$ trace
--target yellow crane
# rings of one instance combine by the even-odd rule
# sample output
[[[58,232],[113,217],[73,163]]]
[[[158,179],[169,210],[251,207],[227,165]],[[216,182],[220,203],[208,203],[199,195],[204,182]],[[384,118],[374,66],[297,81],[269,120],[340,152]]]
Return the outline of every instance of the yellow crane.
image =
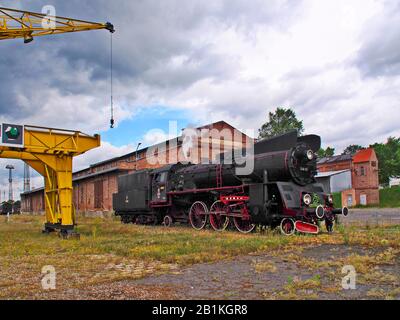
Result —
[[[44,195],[45,203],[46,219],[44,231],[49,232],[59,230],[61,235],[67,237],[74,233],[74,228],[76,224],[74,207],[73,206],[72,161],[74,157],[100,146],[100,135],[91,136],[78,131],[74,131],[33,126],[26,126],[10,124],[0,124],[0,158],[17,159],[22,160],[44,177],[45,187]],[[104,29],[114,33],[114,26],[110,23],[98,23],[13,9],[0,7],[0,40],[24,38],[24,43],[31,43],[35,37],[75,32]],[[112,53],[111,55],[111,90],[112,88]],[[112,95],[111,95],[111,110],[113,116]],[[112,115],[111,124],[113,128],[114,121]]]
[[[75,215],[73,204],[72,163],[73,157],[80,155],[90,150],[100,146],[100,135],[91,136],[77,131],[49,128],[34,126],[25,126],[10,124],[1,124],[0,129],[1,140],[0,143],[0,158],[14,159],[18,159],[22,160],[44,177],[45,186],[44,197],[45,203],[46,221],[44,231],[49,232],[60,230],[63,236],[68,236],[72,234],[76,224]]]
[[[113,34],[115,31],[114,26],[110,23],[100,23],[81,20],[57,16],[53,16],[44,14],[7,8],[0,7],[0,40],[10,39],[23,38],[25,43],[32,42],[35,37],[51,35],[74,32],[86,31],[104,29],[108,30]]]

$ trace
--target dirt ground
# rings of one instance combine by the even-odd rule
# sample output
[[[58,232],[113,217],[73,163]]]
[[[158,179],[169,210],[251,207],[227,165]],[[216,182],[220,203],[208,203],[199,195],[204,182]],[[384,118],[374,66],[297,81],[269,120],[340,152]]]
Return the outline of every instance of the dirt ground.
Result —
[[[333,235],[307,236],[296,236],[288,239],[278,234],[260,234],[244,236],[236,233],[195,232],[189,228],[166,229],[146,228],[121,224],[115,221],[86,219],[81,230],[82,238],[80,242],[60,242],[55,238],[49,238],[51,246],[44,244],[42,236],[36,233],[41,221],[23,216],[10,225],[3,225],[3,243],[10,243],[3,247],[0,259],[0,274],[7,276],[0,284],[0,290],[8,290],[2,297],[12,299],[51,299],[118,300],[141,299],[164,300],[176,299],[189,300],[197,299],[236,300],[326,299],[381,299],[400,300],[400,210],[385,209],[381,210],[372,209],[364,211],[356,210],[344,220]],[[44,291],[35,289],[40,280],[37,266],[44,262],[41,257],[52,258],[56,267],[68,270],[68,278],[61,277],[56,291]],[[356,273],[355,289],[345,290],[342,286],[344,266],[353,266]],[[17,282],[8,273],[18,264],[21,277]],[[140,260],[145,262],[146,273],[140,268],[138,277],[135,273]],[[157,272],[160,262],[169,267],[165,272]],[[26,240],[17,243],[11,237]]]
[[[224,300],[325,299],[333,300],[352,299],[391,299],[400,300],[400,250],[395,251],[391,248],[355,245],[319,244],[293,250],[277,249],[276,251],[264,254],[251,254],[213,263],[198,264],[184,268],[174,274],[167,274],[151,276],[138,280],[126,280],[103,285],[89,287],[82,290],[72,290],[65,294],[67,298],[85,297],[91,299],[164,299],[203,300],[201,299]],[[391,209],[371,209],[367,210],[355,210],[349,218],[341,220],[344,225],[358,225],[364,227],[400,224],[400,211]],[[341,269],[345,264],[356,265],[359,272],[356,278],[356,288],[345,290],[342,286],[343,273]]]
[[[400,299],[400,256],[398,251],[394,262],[375,266],[371,271],[372,277],[368,278],[363,274],[355,290],[344,290],[341,285],[342,276],[338,271],[336,262],[353,257],[371,257],[388,254],[386,250],[356,246],[320,245],[306,249],[301,252],[276,252],[272,254],[265,254],[249,255],[215,263],[205,264],[199,264],[183,269],[177,274],[167,274],[147,277],[139,280],[127,280],[104,285],[90,287],[83,290],[72,290],[66,294],[66,298],[76,298],[83,297],[91,299],[155,299],[168,300],[172,299],[193,300],[209,299],[214,300],[243,300],[306,299],[327,299],[331,300],[352,299]],[[318,267],[307,265],[310,262]]]

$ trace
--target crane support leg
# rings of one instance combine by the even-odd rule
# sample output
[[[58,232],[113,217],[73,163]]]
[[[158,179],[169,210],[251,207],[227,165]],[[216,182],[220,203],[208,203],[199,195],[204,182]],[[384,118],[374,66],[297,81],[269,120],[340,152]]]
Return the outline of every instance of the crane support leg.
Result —
[[[53,155],[35,155],[39,159],[35,161],[26,161],[27,164],[43,175],[45,187],[44,199],[45,203],[46,219],[46,231],[52,231],[56,229],[69,230],[73,229],[76,223],[72,197],[73,188],[72,183],[72,156],[64,156],[60,157]]]

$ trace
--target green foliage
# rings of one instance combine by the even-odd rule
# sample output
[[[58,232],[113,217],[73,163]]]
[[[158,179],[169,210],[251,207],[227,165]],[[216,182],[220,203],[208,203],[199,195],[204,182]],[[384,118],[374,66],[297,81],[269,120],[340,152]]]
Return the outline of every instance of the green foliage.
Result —
[[[328,148],[326,149],[321,148],[318,152],[318,157],[321,158],[327,157],[331,157],[335,155],[335,148],[330,147],[326,147]]]
[[[304,132],[303,121],[298,120],[295,112],[291,109],[277,108],[274,113],[270,112],[269,115],[269,121],[263,125],[259,132],[259,137],[260,139],[264,138],[268,138],[283,134],[289,132],[293,130],[297,130],[299,135],[300,135]]]
[[[351,145],[347,147],[342,154],[343,155],[353,155],[357,153],[359,151],[365,149],[365,148],[359,145]]]
[[[400,138],[389,137],[386,144],[376,143],[370,146],[375,149],[379,162],[379,179],[380,183],[384,185],[388,185],[390,177],[395,177],[400,176]]]
[[[394,187],[392,188],[387,188],[380,190],[380,206],[383,207],[392,208],[396,208],[400,207],[400,187]]]
[[[335,193],[333,193],[334,207],[337,208],[341,208],[342,206],[342,194],[339,192]]]
[[[309,206],[312,208],[316,208],[320,205],[322,205],[322,203],[319,195],[317,194],[313,194],[312,197],[312,204]]]

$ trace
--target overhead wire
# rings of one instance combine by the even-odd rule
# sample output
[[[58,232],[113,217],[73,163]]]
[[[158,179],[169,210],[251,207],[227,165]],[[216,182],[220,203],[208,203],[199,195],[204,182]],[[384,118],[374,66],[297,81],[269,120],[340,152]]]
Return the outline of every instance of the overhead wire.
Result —
[[[111,94],[110,95],[111,111],[110,128],[113,129],[115,125],[114,115],[113,92],[113,35],[111,32],[110,48],[110,90]]]

